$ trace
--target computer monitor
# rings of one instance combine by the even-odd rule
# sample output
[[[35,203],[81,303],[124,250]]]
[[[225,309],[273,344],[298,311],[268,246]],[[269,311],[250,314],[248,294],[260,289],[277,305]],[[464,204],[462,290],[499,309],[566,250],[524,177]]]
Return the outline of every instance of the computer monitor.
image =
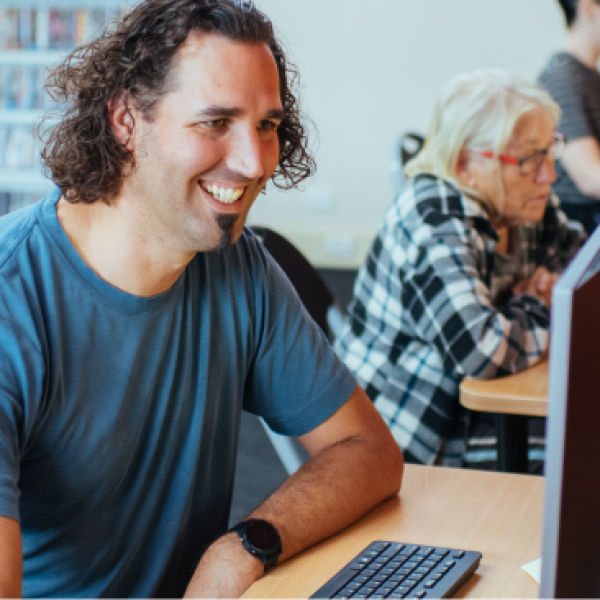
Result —
[[[598,228],[565,271],[553,290],[550,347],[550,386],[548,418],[545,496],[542,549],[542,568],[540,597],[600,597],[600,228]]]

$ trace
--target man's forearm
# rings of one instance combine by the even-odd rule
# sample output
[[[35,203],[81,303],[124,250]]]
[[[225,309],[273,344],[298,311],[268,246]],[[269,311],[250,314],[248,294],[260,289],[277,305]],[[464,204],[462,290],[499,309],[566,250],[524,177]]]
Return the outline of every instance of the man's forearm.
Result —
[[[383,500],[398,493],[401,483],[403,468],[402,455],[389,430],[362,389],[358,388],[343,408],[322,425],[300,439],[312,458],[249,516],[269,521],[280,531],[283,549],[280,562],[344,528]],[[247,553],[236,534],[228,534],[215,542],[204,555],[188,588],[186,596],[227,595],[231,597],[241,595],[263,572],[262,563]]]
[[[22,591],[22,549],[19,523],[12,519],[0,516],[0,597],[5,598],[16,598],[21,597]]]
[[[379,451],[360,439],[348,439],[327,449],[306,464],[290,478],[252,514],[252,518],[261,518],[272,522],[278,529],[282,538],[283,548],[280,563],[324,538],[333,534],[352,523],[383,500],[397,494],[400,488],[402,470],[400,453],[396,445],[392,449]]]

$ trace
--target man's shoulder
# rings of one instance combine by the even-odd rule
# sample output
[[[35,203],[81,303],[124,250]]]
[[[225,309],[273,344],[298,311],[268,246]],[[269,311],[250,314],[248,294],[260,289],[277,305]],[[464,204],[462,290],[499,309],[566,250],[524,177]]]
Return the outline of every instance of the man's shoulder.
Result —
[[[38,219],[39,203],[35,204],[4,215],[0,219],[0,274],[2,269],[6,264],[33,233]]]

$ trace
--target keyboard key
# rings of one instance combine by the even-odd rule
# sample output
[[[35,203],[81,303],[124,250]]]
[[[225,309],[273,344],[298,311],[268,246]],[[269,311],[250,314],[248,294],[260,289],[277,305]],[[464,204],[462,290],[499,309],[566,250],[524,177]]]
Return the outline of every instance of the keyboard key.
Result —
[[[444,548],[436,548],[434,552],[435,555],[446,556],[449,552],[449,550]]]
[[[403,567],[409,569],[413,569],[417,568],[420,564],[420,563],[415,562],[411,560],[404,563]],[[423,562],[424,566],[428,566],[424,563]]]
[[[411,588],[411,587],[406,586],[402,585],[395,588],[394,593],[399,594],[406,594],[410,592]]]
[[[465,552],[461,550],[462,551],[454,551],[452,552],[452,556],[455,558],[463,558],[465,554]]]
[[[444,566],[451,568],[457,563],[453,560],[451,560],[446,562],[445,561]]]
[[[415,570],[415,573],[425,575],[431,572],[432,569],[428,567],[421,566]]]
[[[349,597],[356,592],[356,588],[343,587],[338,593],[344,596],[344,595]]]
[[[382,590],[388,590],[388,591],[396,587],[397,586],[399,582],[393,581],[386,581],[377,589]]]
[[[378,584],[374,582],[368,582],[365,584],[360,588],[359,588],[358,592],[364,592],[369,593],[375,590],[378,586]]]
[[[417,555],[422,556],[428,556],[434,552],[434,548],[430,547],[421,547],[416,553]]]
[[[423,567],[434,568],[436,565],[437,567],[437,562],[428,560],[426,562],[425,560],[422,564]]]
[[[388,548],[391,544],[390,542],[380,541],[371,544],[370,547],[371,549],[376,550],[381,552]]]
[[[429,580],[428,581],[424,583],[424,587],[428,588],[432,588],[436,585],[437,581]]]
[[[403,549],[404,545],[400,543],[391,543],[385,550],[382,554],[382,556],[389,556],[389,557],[393,556]]]

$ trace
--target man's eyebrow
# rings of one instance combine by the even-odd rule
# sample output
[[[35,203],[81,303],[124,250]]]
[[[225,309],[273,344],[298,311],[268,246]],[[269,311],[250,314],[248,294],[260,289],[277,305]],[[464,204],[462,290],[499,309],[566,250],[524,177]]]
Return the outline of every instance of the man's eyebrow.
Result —
[[[229,117],[233,118],[241,116],[243,113],[242,109],[238,108],[232,108],[216,106],[209,106],[193,114],[193,119],[212,118],[218,118]],[[285,110],[281,109],[272,109],[266,112],[265,118],[270,119],[277,119],[282,120],[285,118],[286,114]]]
[[[282,120],[286,117],[286,113],[284,109],[273,109],[269,111],[268,111],[266,115],[266,118],[270,118],[275,119]]]

